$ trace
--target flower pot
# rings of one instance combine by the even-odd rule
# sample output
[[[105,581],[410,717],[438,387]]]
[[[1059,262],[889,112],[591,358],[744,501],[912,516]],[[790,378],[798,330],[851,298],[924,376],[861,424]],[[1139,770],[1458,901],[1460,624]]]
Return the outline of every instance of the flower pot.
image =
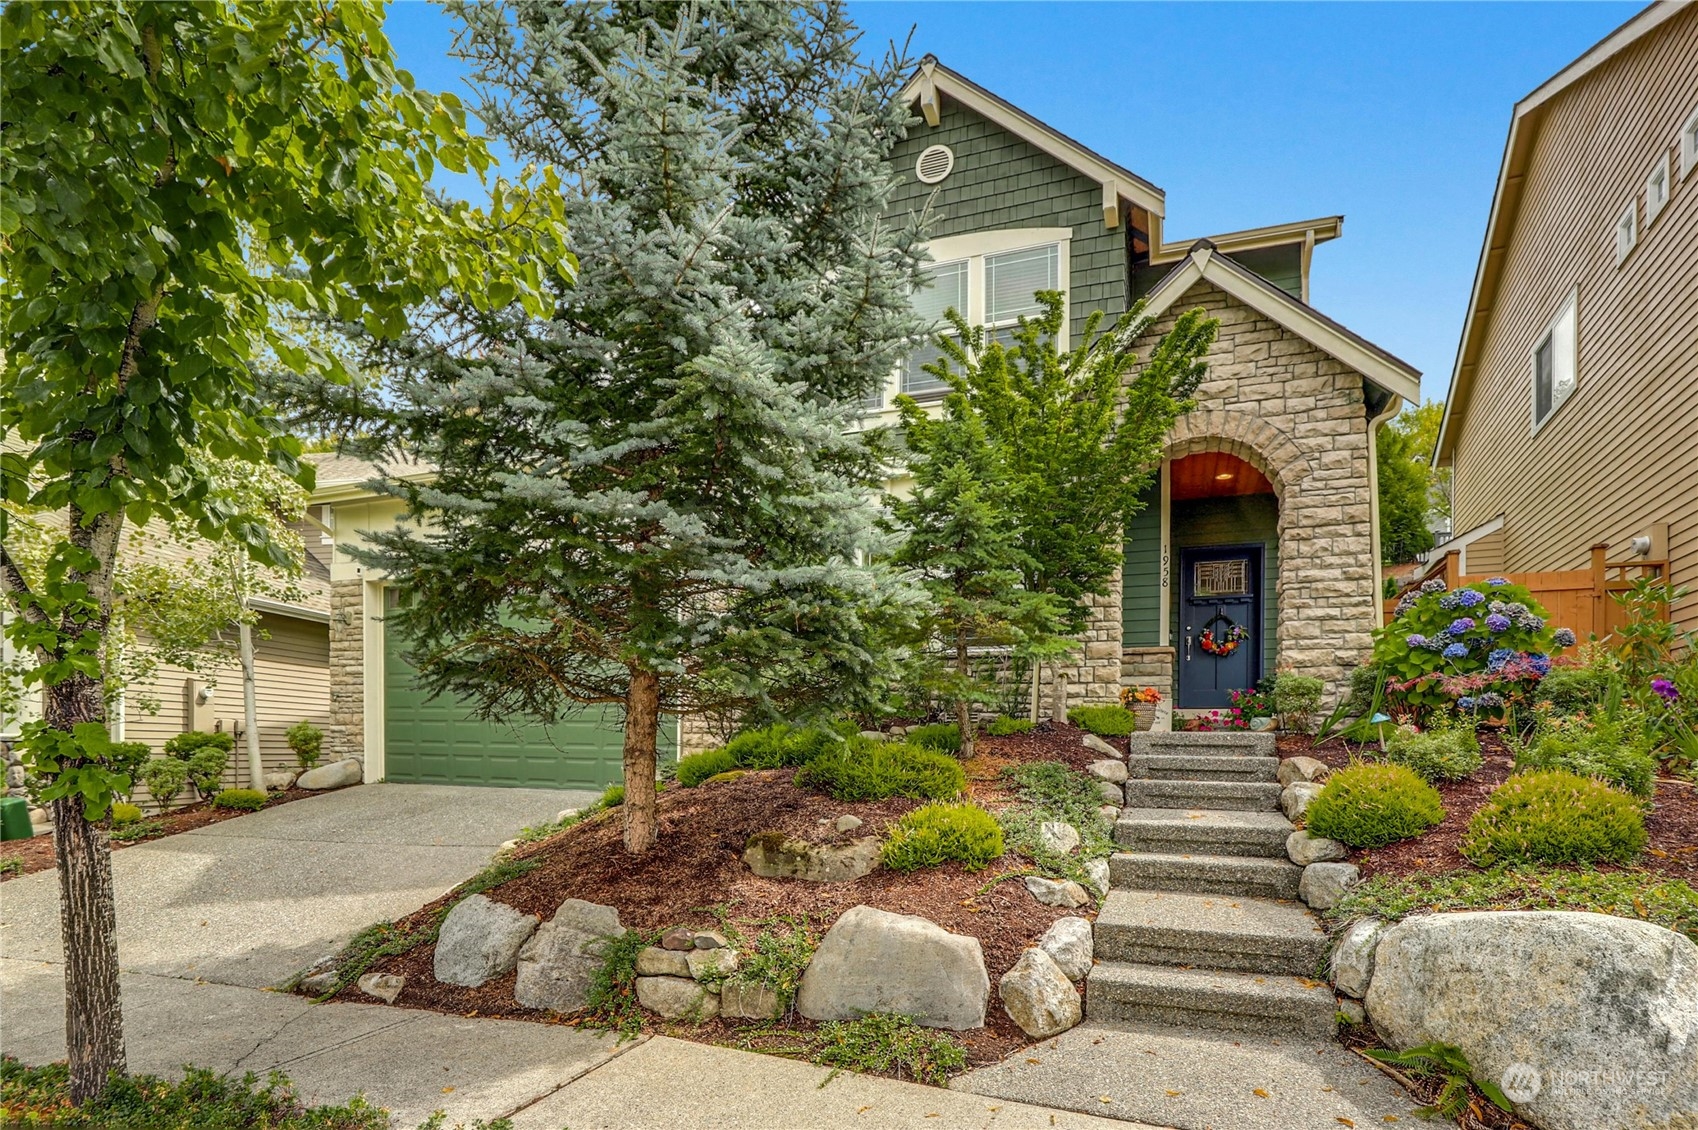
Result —
[[[1141,731],[1147,731],[1151,729],[1155,720],[1158,704],[1138,702],[1134,702],[1130,707],[1135,717],[1135,729]]]

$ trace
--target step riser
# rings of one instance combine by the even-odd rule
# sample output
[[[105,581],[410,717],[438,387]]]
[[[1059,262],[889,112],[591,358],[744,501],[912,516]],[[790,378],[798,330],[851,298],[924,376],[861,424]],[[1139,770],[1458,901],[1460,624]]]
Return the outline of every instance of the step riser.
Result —
[[[1138,859],[1119,854],[1110,857],[1111,888],[1125,890],[1145,890],[1233,895],[1293,900],[1297,898],[1302,869],[1288,863],[1281,866],[1271,859],[1266,867],[1233,867],[1205,856],[1189,859],[1174,857],[1158,860]]]
[[[1233,1011],[1226,1000],[1221,1010],[1175,1007],[1170,1001],[1130,999],[1104,991],[1094,982],[1088,982],[1085,1014],[1089,1020],[1163,1024],[1183,1028],[1199,1028],[1261,1035],[1294,1036],[1328,1039],[1336,1035],[1335,1007],[1317,1007],[1286,1013]]]
[[[1134,779],[1222,782],[1273,782],[1277,780],[1278,759],[1261,757],[1170,755],[1149,754],[1132,757],[1129,762],[1130,776]]]
[[[1132,807],[1237,811],[1273,811],[1278,809],[1281,789],[1277,784],[1230,782],[1140,779],[1128,781],[1125,787],[1126,803]]]
[[[1287,858],[1285,842],[1289,832],[1254,829],[1187,828],[1180,826],[1140,827],[1123,821],[1115,827],[1115,841],[1130,851],[1169,854],[1211,854]]]
[[[1184,966],[1202,969],[1312,977],[1323,962],[1325,955],[1325,937],[1320,937],[1317,944],[1301,945],[1275,944],[1267,948],[1252,949],[1245,945],[1230,949],[1219,948],[1220,938],[1203,938],[1180,944],[1174,938],[1154,939],[1150,931],[1122,926],[1099,926],[1094,930],[1096,959],[1153,965]]]
[[[1212,756],[1252,756],[1277,757],[1277,749],[1273,735],[1258,733],[1199,733],[1193,732],[1159,733],[1144,731],[1129,735],[1130,753],[1135,756],[1142,754],[1196,754]]]

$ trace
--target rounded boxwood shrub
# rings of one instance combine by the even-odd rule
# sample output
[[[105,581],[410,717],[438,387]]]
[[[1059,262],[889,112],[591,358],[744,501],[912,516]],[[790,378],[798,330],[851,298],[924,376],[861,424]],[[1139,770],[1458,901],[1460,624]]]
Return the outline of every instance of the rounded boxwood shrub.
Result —
[[[884,864],[894,870],[908,872],[949,862],[960,862],[966,870],[979,870],[1003,855],[1004,849],[1002,829],[992,815],[975,804],[933,802],[905,814],[888,829],[881,851]]]
[[[1412,770],[1399,764],[1358,764],[1334,773],[1309,806],[1305,815],[1306,828],[1312,835],[1329,838],[1357,848],[1377,847],[1418,835],[1440,822],[1444,815],[1440,793]]]
[[[821,791],[840,801],[878,800],[896,795],[928,800],[951,800],[966,790],[966,776],[959,761],[951,756],[907,744],[851,738],[837,749],[813,760],[797,772],[795,785]]]
[[[1135,730],[1136,717],[1133,712],[1117,704],[1073,707],[1067,714],[1069,722],[1096,735],[1106,737],[1127,736]]]
[[[1000,716],[992,721],[986,728],[986,733],[991,736],[1010,736],[1028,733],[1032,731],[1035,724],[1028,719],[1018,719],[1006,716]]]
[[[1565,863],[1628,863],[1644,849],[1648,841],[1641,804],[1631,797],[1592,779],[1559,769],[1516,774],[1497,789],[1473,817],[1460,845],[1461,854],[1483,867],[1502,862]]]
[[[139,806],[124,802],[115,802],[112,807],[111,815],[113,827],[120,827],[138,822],[142,817],[142,811]]]
[[[210,801],[214,807],[252,811],[257,811],[267,803],[267,795],[264,791],[242,788],[229,788],[218,793]]]
[[[1463,780],[1480,768],[1483,762],[1478,742],[1473,734],[1465,730],[1436,730],[1412,734],[1398,732],[1387,741],[1385,755],[1387,761],[1410,768],[1427,782]]]
[[[677,765],[677,780],[682,787],[695,787],[710,778],[739,767],[736,760],[729,748],[722,747],[690,755],[680,759]]]
[[[189,766],[184,762],[171,756],[151,759],[143,769],[142,777],[152,798],[162,806],[168,806],[183,790],[189,783]]]
[[[1536,735],[1516,760],[1519,769],[1561,769],[1581,776],[1595,778],[1635,796],[1648,799],[1653,795],[1656,763],[1642,730],[1616,722],[1602,721],[1593,725],[1573,724],[1546,730]]]
[[[960,729],[957,723],[937,723],[912,728],[906,733],[905,741],[912,745],[949,754],[959,754],[961,747]]]

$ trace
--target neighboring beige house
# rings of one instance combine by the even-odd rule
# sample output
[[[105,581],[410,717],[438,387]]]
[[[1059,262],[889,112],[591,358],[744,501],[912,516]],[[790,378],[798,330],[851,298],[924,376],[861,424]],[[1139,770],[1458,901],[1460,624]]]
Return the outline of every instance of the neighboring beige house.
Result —
[[[1672,611],[1685,630],[1698,630],[1698,4],[1656,3],[1643,11],[1516,104],[1447,403],[1434,463],[1453,468],[1454,537],[1430,559],[1458,550],[1465,574],[1585,569],[1593,544],[1609,543],[1611,560],[1668,559],[1673,583],[1695,591]]]

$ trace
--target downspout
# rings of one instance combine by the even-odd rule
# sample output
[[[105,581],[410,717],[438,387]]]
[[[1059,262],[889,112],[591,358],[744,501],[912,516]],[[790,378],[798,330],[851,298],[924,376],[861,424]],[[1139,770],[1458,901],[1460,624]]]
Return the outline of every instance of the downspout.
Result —
[[[1383,575],[1377,453],[1377,434],[1379,429],[1396,415],[1403,403],[1402,397],[1393,395],[1379,414],[1369,418],[1367,447],[1369,465],[1371,554],[1374,584],[1375,627],[1379,627],[1379,610],[1383,596]]]

